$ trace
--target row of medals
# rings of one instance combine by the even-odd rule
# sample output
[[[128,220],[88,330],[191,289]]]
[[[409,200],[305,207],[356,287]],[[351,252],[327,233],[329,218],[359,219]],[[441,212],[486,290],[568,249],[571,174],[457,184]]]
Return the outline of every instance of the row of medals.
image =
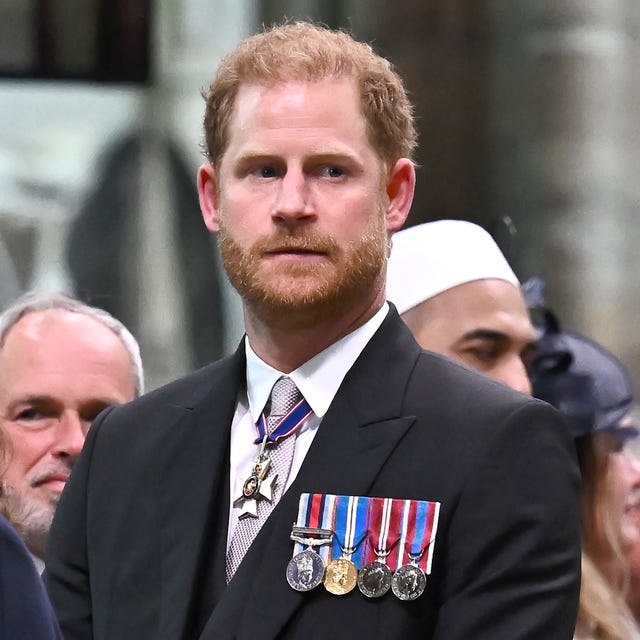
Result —
[[[376,550],[377,559],[358,570],[350,557],[357,549],[342,548],[343,555],[339,558],[331,560],[326,566],[322,558],[312,547],[333,543],[333,532],[321,529],[294,527],[290,539],[310,547],[292,557],[287,566],[286,575],[288,583],[294,590],[303,592],[310,591],[323,583],[328,592],[338,596],[346,595],[357,587],[363,595],[369,598],[380,598],[390,590],[399,599],[405,601],[415,600],[424,592],[426,585],[426,575],[417,562],[418,558],[411,558],[411,563],[400,567],[393,573],[384,560],[389,552],[383,553]],[[318,537],[309,537],[310,532]]]

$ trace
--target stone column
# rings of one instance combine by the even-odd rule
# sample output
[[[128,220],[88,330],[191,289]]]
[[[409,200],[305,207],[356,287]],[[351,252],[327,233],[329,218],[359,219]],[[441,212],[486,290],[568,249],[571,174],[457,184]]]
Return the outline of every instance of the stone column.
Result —
[[[635,0],[561,0],[515,3],[505,0],[490,0],[487,5],[493,48],[490,76],[488,139],[490,164],[487,170],[492,209],[499,215],[511,215],[518,229],[518,252],[513,261],[521,277],[540,273],[548,282],[547,297],[567,326],[586,332],[616,352],[629,364],[639,365],[638,333],[632,330],[640,310],[639,289],[634,278],[640,267],[638,244],[638,92],[637,51],[638,10],[631,7]]]

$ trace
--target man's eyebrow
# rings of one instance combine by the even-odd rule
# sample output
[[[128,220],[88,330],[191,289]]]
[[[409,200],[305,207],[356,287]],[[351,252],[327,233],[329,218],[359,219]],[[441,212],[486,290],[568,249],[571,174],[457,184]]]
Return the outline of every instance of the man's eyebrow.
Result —
[[[10,413],[17,407],[21,405],[51,405],[57,403],[54,397],[46,395],[36,395],[28,394],[14,398],[7,406],[7,412]]]
[[[480,329],[475,329],[463,335],[463,340],[475,340],[473,339],[488,340],[498,342],[508,341],[509,339],[508,335],[500,331],[489,329],[478,328]]]
[[[28,403],[46,403],[56,401],[52,396],[41,394],[25,394],[14,399],[11,403],[11,405],[15,404]]]
[[[11,401],[7,407],[7,410],[10,411],[21,405],[37,405],[42,406],[53,405],[57,405],[60,401],[53,396],[43,395],[25,395],[16,398]],[[105,397],[101,396],[99,397],[91,398],[81,401],[81,406],[102,406],[107,407],[115,404],[119,404],[119,399],[112,397]]]

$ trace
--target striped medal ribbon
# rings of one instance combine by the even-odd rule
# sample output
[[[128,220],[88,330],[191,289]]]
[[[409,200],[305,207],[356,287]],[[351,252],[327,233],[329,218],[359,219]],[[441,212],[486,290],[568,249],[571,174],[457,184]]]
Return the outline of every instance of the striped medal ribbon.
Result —
[[[334,526],[333,560],[327,565],[324,582],[325,589],[335,595],[345,595],[357,587],[358,567],[362,564],[354,557],[366,535],[366,530],[369,499],[365,497],[351,496],[337,496],[337,503]]]
[[[310,591],[322,583],[325,573],[325,564],[334,535],[331,526],[334,517],[335,503],[335,496],[305,493],[300,496],[297,521],[293,527],[289,538],[295,542],[293,556],[286,567],[286,580],[295,591]],[[316,551],[316,547],[320,549],[320,553]]]
[[[426,587],[426,575],[430,573],[433,554],[433,550],[439,515],[440,503],[424,501],[412,501],[406,500],[403,506],[403,520],[402,533],[399,548],[403,551],[399,555],[399,566],[393,574],[391,588],[395,596],[404,601],[411,601],[421,596]],[[409,564],[401,564],[404,553],[409,558]]]
[[[397,551],[394,551],[399,540],[403,501],[386,498],[370,498],[369,529],[365,557],[368,561],[359,572],[357,584],[359,589],[368,598],[378,598],[383,596],[390,590],[393,573],[388,563],[397,562]]]

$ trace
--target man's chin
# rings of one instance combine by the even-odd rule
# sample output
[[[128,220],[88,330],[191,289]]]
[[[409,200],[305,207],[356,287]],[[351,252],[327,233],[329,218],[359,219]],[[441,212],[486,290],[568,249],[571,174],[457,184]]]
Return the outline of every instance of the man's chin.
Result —
[[[56,505],[59,499],[59,494],[52,494],[41,497],[34,498],[22,496],[13,493],[8,495],[8,517],[20,532],[30,550],[36,555],[42,557],[47,536],[51,527]]]

